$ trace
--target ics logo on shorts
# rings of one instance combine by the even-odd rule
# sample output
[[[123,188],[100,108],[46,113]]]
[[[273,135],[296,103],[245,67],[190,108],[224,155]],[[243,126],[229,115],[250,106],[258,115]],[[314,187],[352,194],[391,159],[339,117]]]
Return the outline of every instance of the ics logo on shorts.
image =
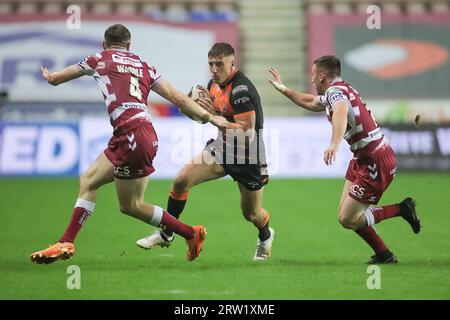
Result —
[[[115,176],[122,177],[129,177],[130,175],[130,170],[129,166],[122,167],[118,166],[115,166],[114,168],[114,172]]]
[[[356,184],[355,184],[350,187],[350,193],[354,196],[358,198],[362,198],[364,196],[365,190],[365,189]]]

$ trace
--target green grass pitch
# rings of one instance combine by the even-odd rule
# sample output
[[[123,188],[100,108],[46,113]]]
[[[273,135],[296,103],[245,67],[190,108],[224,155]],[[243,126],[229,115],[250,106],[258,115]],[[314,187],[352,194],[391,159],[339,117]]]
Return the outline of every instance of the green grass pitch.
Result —
[[[0,236],[0,299],[265,299],[450,299],[450,174],[417,174],[399,173],[380,204],[396,203],[409,195],[417,199],[419,213],[424,224],[420,235],[415,235],[403,219],[397,218],[378,224],[377,229],[391,249],[399,258],[399,265],[381,266],[381,289],[368,289],[366,283],[369,276],[365,262],[372,254],[368,246],[353,232],[342,228],[337,222],[337,207],[343,183],[342,179],[311,179],[272,180],[265,190],[264,205],[271,213],[271,225],[277,231],[271,260],[266,262],[252,262],[258,232],[240,214],[238,188],[231,179],[209,182],[192,189],[186,209],[181,217],[186,223],[207,225],[208,235],[201,257],[192,263],[185,261],[185,244],[179,236],[169,249],[142,250],[136,246],[135,240],[154,231],[152,227],[120,213],[113,184],[106,186],[98,192],[97,208],[77,238],[75,258],[48,265],[37,265],[29,262],[29,254],[57,240],[67,226],[78,189],[78,181],[74,179],[1,179]],[[150,181],[146,194],[146,200],[165,207],[170,181]],[[71,265],[79,266],[81,273],[81,289],[68,290],[66,283],[69,276],[66,269]]]

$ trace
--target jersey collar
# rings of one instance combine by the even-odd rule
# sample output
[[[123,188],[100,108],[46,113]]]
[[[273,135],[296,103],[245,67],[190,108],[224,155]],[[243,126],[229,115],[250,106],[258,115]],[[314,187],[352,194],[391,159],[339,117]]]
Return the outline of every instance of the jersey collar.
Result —
[[[339,82],[343,82],[343,79],[340,77],[338,77],[334,79],[331,83],[331,85],[335,85],[334,84]]]
[[[231,81],[237,73],[238,71],[237,67],[234,71],[225,82],[222,86],[219,87],[223,88],[226,87]]]

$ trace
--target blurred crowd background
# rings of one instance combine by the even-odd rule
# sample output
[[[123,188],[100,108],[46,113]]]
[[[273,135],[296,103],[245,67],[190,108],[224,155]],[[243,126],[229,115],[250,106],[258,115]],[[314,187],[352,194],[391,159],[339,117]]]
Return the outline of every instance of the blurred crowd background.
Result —
[[[149,60],[161,74],[186,93],[194,83],[206,84],[209,79],[207,52],[214,42],[225,41],[235,45],[239,66],[255,84],[262,98],[265,116],[269,119],[304,119],[317,116],[303,111],[273,89],[268,82],[270,75],[267,70],[272,65],[279,70],[286,85],[295,89],[315,93],[310,82],[311,62],[320,55],[335,54],[341,58],[344,79],[357,89],[370,107],[379,122],[392,132],[391,140],[400,156],[403,149],[406,161],[401,164],[410,169],[450,169],[450,132],[448,128],[450,121],[450,0],[397,0],[375,1],[353,0],[89,0],[0,0],[0,115],[4,134],[6,125],[30,123],[78,123],[87,117],[107,117],[100,92],[92,79],[82,79],[55,88],[48,85],[40,75],[39,66],[44,65],[53,70],[62,68],[100,50],[104,30],[110,25],[119,22],[128,26],[132,34],[132,50]],[[182,118],[177,108],[152,93],[149,100],[153,117]],[[0,174],[20,174],[4,164],[18,158],[18,150],[12,158],[4,155],[14,146],[19,150],[28,147],[17,146],[17,141],[11,142],[3,135],[3,157],[0,153]]]

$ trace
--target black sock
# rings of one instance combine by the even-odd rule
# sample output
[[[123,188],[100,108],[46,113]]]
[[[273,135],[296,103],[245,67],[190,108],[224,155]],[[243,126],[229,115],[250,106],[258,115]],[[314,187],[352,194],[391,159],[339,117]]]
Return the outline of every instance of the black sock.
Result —
[[[269,222],[267,222],[263,227],[259,228],[259,232],[258,237],[260,241],[264,241],[270,238],[271,234],[269,228]]]
[[[162,233],[160,230],[160,236],[161,236],[163,240],[168,241],[173,241],[168,239],[172,237],[171,236],[166,234],[167,232],[166,230],[162,230]],[[170,234],[173,234],[172,230],[171,232],[170,230]]]
[[[178,219],[184,209],[187,200],[178,200],[170,196],[169,195],[167,206],[167,212],[171,215],[177,219]],[[163,231],[165,235],[169,236],[169,237],[173,235],[173,231],[169,229],[164,229]]]

